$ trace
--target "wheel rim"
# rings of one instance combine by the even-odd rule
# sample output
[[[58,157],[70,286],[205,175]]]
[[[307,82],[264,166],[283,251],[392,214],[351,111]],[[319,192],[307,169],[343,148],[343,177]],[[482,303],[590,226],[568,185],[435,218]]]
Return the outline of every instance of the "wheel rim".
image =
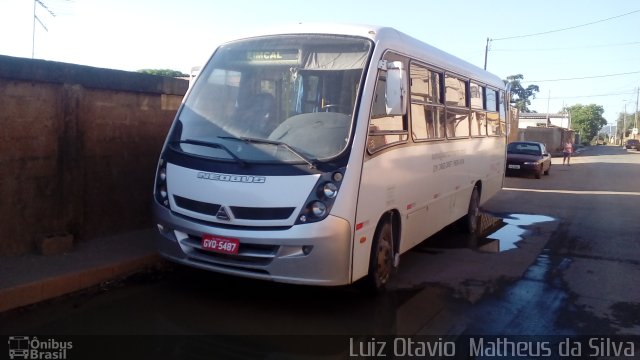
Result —
[[[385,230],[381,235],[379,241],[377,255],[376,274],[376,278],[377,282],[381,285],[386,284],[390,277],[391,271],[391,257],[392,259],[390,240],[391,235],[387,229],[383,229]]]

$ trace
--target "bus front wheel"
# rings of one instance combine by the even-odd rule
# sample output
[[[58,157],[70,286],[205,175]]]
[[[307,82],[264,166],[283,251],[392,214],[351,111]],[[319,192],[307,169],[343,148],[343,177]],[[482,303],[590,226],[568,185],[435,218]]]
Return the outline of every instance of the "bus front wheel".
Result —
[[[375,292],[380,292],[385,290],[393,270],[393,235],[391,221],[385,220],[381,225],[377,231],[373,241],[369,267],[369,272],[366,281],[367,288]]]

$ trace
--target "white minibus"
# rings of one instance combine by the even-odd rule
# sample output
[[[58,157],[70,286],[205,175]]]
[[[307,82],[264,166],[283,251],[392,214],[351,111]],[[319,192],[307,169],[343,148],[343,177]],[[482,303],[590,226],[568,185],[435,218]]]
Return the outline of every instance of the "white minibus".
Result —
[[[400,262],[400,255],[451,223],[458,221],[472,233],[477,230],[480,206],[500,190],[504,180],[507,106],[505,84],[499,77],[393,29],[385,27],[298,24],[285,29],[227,42],[218,47],[203,67],[177,113],[161,153],[154,185],[154,214],[159,232],[159,253],[175,262],[220,273],[289,283],[319,285],[344,285],[359,281],[381,291]]]

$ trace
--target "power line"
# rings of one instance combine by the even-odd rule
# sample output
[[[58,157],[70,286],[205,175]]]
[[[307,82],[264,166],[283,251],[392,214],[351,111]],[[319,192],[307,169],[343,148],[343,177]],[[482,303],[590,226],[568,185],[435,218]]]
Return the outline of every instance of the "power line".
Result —
[[[635,72],[630,72],[611,74],[602,75],[590,76],[581,77],[569,78],[551,79],[539,80],[533,80],[521,81],[524,82],[532,83],[534,82],[538,83],[539,82],[546,82],[565,81],[578,80],[589,79],[598,78],[609,77],[625,75],[635,74],[640,73],[640,71],[633,71]]]
[[[550,97],[544,97],[546,98],[539,97],[534,98],[537,100],[546,100],[550,99],[554,100],[563,99],[582,98],[599,97],[616,96],[623,95],[636,94],[635,90],[631,91],[616,93],[600,94],[590,95],[570,96]]]
[[[603,22],[618,18],[629,15],[635,13],[640,12],[640,10],[636,10],[627,13],[595,21],[583,24],[570,27],[553,30],[542,32],[523,35],[519,35],[507,37],[490,39],[492,41],[496,41],[512,39],[528,37],[548,34],[563,31],[574,29]]]
[[[520,48],[522,49],[490,49],[494,52],[496,51],[509,52],[527,52],[546,51],[569,50],[574,50],[595,48],[612,47],[634,45],[640,44],[640,40],[636,42],[632,42],[612,44],[604,44],[588,46],[573,47],[553,48],[526,49]]]

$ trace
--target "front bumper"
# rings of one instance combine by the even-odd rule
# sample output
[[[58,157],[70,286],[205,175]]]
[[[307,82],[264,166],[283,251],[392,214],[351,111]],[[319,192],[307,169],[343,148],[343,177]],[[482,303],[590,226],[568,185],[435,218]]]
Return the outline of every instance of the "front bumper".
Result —
[[[213,224],[178,215],[154,201],[154,214],[159,231],[157,244],[159,253],[164,257],[172,261],[189,266],[226,274],[287,283],[318,285],[342,285],[351,283],[351,227],[348,221],[331,215],[321,222],[293,226],[285,229],[236,228],[218,227]],[[227,255],[204,250],[201,245],[202,234],[208,234],[239,239],[240,249],[238,255]]]

